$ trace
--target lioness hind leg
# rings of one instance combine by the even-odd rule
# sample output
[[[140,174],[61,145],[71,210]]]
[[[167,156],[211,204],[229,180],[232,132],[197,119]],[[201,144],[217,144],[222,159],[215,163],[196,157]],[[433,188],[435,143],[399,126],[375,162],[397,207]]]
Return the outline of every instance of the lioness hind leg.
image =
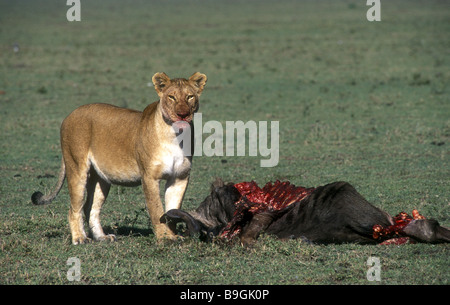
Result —
[[[68,216],[72,237],[72,242],[74,245],[86,243],[90,241],[85,232],[84,227],[83,213],[84,199],[84,195],[86,186],[87,172],[82,171],[80,172],[71,171],[67,165],[67,161],[66,159],[67,177],[68,185],[71,203]]]
[[[99,241],[115,241],[116,239],[115,235],[111,234],[107,235],[104,232],[100,223],[100,214],[102,206],[108,195],[111,184],[104,180],[96,173],[94,169],[91,169],[87,183],[87,195],[86,202],[84,208],[85,215],[94,240]]]

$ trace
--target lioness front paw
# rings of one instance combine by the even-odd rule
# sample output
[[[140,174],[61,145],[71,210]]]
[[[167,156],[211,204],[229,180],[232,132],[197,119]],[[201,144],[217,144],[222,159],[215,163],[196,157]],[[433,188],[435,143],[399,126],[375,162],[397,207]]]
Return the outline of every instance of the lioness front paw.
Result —
[[[117,241],[117,239],[115,235],[113,234],[107,234],[109,235],[104,235],[97,238],[94,240],[101,242],[113,242]]]
[[[164,224],[160,224],[155,226],[155,234],[157,239],[160,240],[164,239],[175,240],[177,239],[177,235],[166,225]]]
[[[72,238],[72,243],[73,245],[84,244],[90,243],[92,240],[89,238],[85,236],[80,236],[82,237],[76,237]]]

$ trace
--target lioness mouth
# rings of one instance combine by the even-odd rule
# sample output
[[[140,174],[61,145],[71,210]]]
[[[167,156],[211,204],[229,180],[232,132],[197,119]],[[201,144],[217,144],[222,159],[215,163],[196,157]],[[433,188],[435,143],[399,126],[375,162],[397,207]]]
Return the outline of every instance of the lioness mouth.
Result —
[[[189,123],[192,119],[188,117],[182,117],[178,116],[176,121],[174,122],[181,122],[185,121],[183,122],[187,122]]]
[[[177,127],[177,128],[180,132],[184,129],[190,128],[190,124],[189,123],[191,122],[184,120],[178,120],[180,121],[175,121],[172,125],[173,127]]]

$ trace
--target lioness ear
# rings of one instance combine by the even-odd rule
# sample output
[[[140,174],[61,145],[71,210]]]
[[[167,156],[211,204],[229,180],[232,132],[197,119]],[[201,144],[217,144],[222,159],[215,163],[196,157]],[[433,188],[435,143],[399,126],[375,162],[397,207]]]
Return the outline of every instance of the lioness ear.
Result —
[[[207,81],[207,79],[206,75],[199,72],[195,72],[189,79],[189,81],[198,89],[197,94],[200,95]]]
[[[158,72],[157,74],[156,72],[152,78],[152,81],[155,87],[156,92],[160,95],[164,89],[169,83],[170,82],[170,78],[163,72]]]

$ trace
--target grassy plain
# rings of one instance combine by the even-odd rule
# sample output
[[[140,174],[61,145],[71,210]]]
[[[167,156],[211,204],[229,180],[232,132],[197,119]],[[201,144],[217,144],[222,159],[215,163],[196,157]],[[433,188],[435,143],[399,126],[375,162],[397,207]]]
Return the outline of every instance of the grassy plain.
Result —
[[[449,245],[362,246],[350,244],[322,246],[306,244],[298,240],[283,242],[264,235],[252,250],[245,250],[237,244],[205,244],[195,239],[158,244],[150,230],[141,188],[113,187],[103,210],[102,222],[107,231],[118,234],[117,243],[71,246],[67,218],[69,195],[65,186],[52,205],[36,207],[31,204],[30,195],[36,190],[49,191],[55,183],[60,164],[59,127],[62,120],[76,107],[87,103],[104,102],[140,110],[158,98],[150,84],[153,73],[163,71],[172,77],[186,77],[198,70],[208,75],[208,82],[201,99],[202,121],[280,121],[280,163],[274,168],[260,168],[260,157],[195,157],[184,209],[194,209],[208,193],[210,183],[216,176],[234,182],[254,180],[261,184],[278,179],[305,186],[315,186],[339,180],[349,181],[371,202],[392,214],[417,208],[424,215],[450,227],[449,149],[450,139],[449,60],[450,9],[446,1],[382,1],[381,22],[367,22],[365,1],[348,0],[344,1],[81,1],[81,22],[67,22],[65,1],[33,1],[0,1],[0,284],[68,284],[66,259],[77,256],[81,262],[81,281],[72,283],[97,284],[367,284],[367,259],[373,255],[381,260],[381,284],[449,284]]]

